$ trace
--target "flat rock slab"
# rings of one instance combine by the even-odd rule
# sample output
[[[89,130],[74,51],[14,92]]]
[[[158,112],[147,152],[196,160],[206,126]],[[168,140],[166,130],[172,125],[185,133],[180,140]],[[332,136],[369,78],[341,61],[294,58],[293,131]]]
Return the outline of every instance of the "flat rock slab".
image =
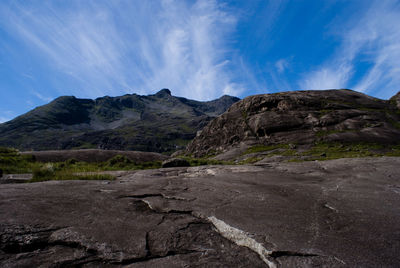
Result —
[[[70,266],[93,267],[308,267],[399,267],[400,261],[400,158],[383,158],[343,159],[320,162],[284,163],[270,163],[258,166],[210,166],[169,168],[139,171],[124,174],[115,181],[54,181],[26,184],[1,184],[0,189],[0,267]]]

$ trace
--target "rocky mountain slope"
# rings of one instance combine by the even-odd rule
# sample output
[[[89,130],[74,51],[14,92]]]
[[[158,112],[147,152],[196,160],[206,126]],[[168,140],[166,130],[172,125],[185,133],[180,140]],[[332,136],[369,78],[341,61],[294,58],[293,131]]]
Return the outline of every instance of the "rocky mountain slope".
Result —
[[[388,101],[378,99],[350,90],[327,90],[323,91],[299,91],[250,96],[234,104],[223,114],[208,124],[202,131],[188,146],[186,152],[197,157],[222,153],[239,147],[246,148],[256,145],[289,145],[294,147],[298,145],[335,142],[348,143],[398,144],[400,140],[400,126],[399,93]]]
[[[206,125],[211,119],[219,115],[239,99],[231,96],[224,96],[216,100],[205,102],[201,102],[173,96],[168,89],[164,89],[153,95],[144,96],[130,94],[119,97],[104,97],[93,100],[89,99],[79,99],[72,96],[60,97],[48,104],[37,108],[8,122],[0,125],[0,146],[14,147],[23,150],[48,150],[92,148],[106,149],[166,152],[182,148],[194,137],[196,132]]]

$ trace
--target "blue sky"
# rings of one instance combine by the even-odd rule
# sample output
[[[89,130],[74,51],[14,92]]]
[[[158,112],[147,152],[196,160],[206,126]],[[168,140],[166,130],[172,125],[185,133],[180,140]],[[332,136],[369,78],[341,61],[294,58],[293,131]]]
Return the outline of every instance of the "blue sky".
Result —
[[[74,95],[81,98],[94,98],[106,95],[116,96],[128,93],[151,94],[168,87],[174,95],[200,100],[210,100],[225,94],[234,95],[242,98],[249,95],[294,90],[349,88],[377,97],[387,99],[400,90],[400,2],[393,0],[324,0],[295,0],[291,1],[277,0],[226,1],[210,0],[187,1],[179,0],[117,0],[21,1],[1,0],[0,5],[0,122],[4,122],[62,95]]]

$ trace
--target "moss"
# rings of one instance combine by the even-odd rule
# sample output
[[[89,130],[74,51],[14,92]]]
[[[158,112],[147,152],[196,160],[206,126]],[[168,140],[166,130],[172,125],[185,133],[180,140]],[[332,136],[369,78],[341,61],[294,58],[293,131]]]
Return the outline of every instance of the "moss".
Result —
[[[238,163],[236,163],[240,165],[245,164],[252,164],[257,162],[263,159],[263,157],[251,157],[247,158],[245,160],[241,161]]]
[[[342,158],[367,157],[378,156],[382,156],[387,154],[384,153],[377,153],[376,151],[385,149],[385,146],[380,144],[366,143],[349,144],[337,143],[316,143],[312,148],[306,151],[299,154],[301,156],[306,160],[326,160]]]
[[[262,152],[266,152],[278,149],[289,149],[290,145],[288,144],[276,144],[272,145],[256,145],[249,148],[242,154],[244,155],[254,153]]]
[[[217,165],[232,164],[232,162],[223,161],[207,158],[195,158],[187,156],[185,156],[179,157],[189,162],[190,166],[194,166],[209,165]]]

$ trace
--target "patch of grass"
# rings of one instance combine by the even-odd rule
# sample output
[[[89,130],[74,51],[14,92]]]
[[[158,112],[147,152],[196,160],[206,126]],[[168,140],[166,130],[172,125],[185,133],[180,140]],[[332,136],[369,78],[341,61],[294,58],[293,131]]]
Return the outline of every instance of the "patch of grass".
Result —
[[[388,145],[372,143],[341,143],[317,142],[312,147],[305,151],[294,149],[289,149],[287,145],[282,145],[281,150],[275,150],[280,148],[276,146],[258,146],[250,148],[250,152],[268,152],[261,157],[263,158],[277,155],[289,157],[288,162],[297,162],[319,160],[319,161],[343,158],[368,157],[391,156],[400,156],[400,145]],[[262,159],[256,155],[238,163],[239,164],[244,164],[253,163]]]
[[[392,119],[388,119],[389,123],[395,127],[395,128],[400,129],[400,122],[398,121],[396,121]]]
[[[357,143],[353,144],[335,143],[316,143],[312,148],[306,151],[298,154],[302,156],[304,160],[308,161],[317,160],[327,160],[343,158],[367,157],[386,156],[400,156],[400,150],[397,145],[391,150],[384,145],[380,144],[368,143]],[[292,159],[289,161],[296,161],[298,160]]]
[[[239,162],[237,164],[241,165],[244,164],[252,164],[257,162],[263,159],[262,157],[248,157],[250,158],[246,158],[246,159]]]
[[[115,178],[114,176],[107,174],[87,174],[79,175],[75,174],[70,171],[59,170],[55,169],[54,164],[48,163],[40,168],[35,168],[33,171],[33,175],[32,179],[27,181],[29,183],[35,182],[39,182],[53,180],[114,180]]]
[[[289,149],[291,145],[287,144],[275,144],[273,145],[256,145],[249,148],[242,154],[244,155],[254,153],[272,151],[272,150],[281,149]]]
[[[38,165],[35,161],[34,156],[30,155],[21,155],[19,151],[15,149],[11,148],[0,147],[0,167],[3,171],[3,173],[7,174],[16,173],[14,174],[23,173],[30,173],[34,167]]]
[[[179,157],[186,160],[189,162],[190,166],[194,166],[209,165],[217,165],[232,164],[232,162],[223,161],[212,159],[206,158],[208,157],[202,158],[194,158],[186,156],[182,156],[184,157]]]

